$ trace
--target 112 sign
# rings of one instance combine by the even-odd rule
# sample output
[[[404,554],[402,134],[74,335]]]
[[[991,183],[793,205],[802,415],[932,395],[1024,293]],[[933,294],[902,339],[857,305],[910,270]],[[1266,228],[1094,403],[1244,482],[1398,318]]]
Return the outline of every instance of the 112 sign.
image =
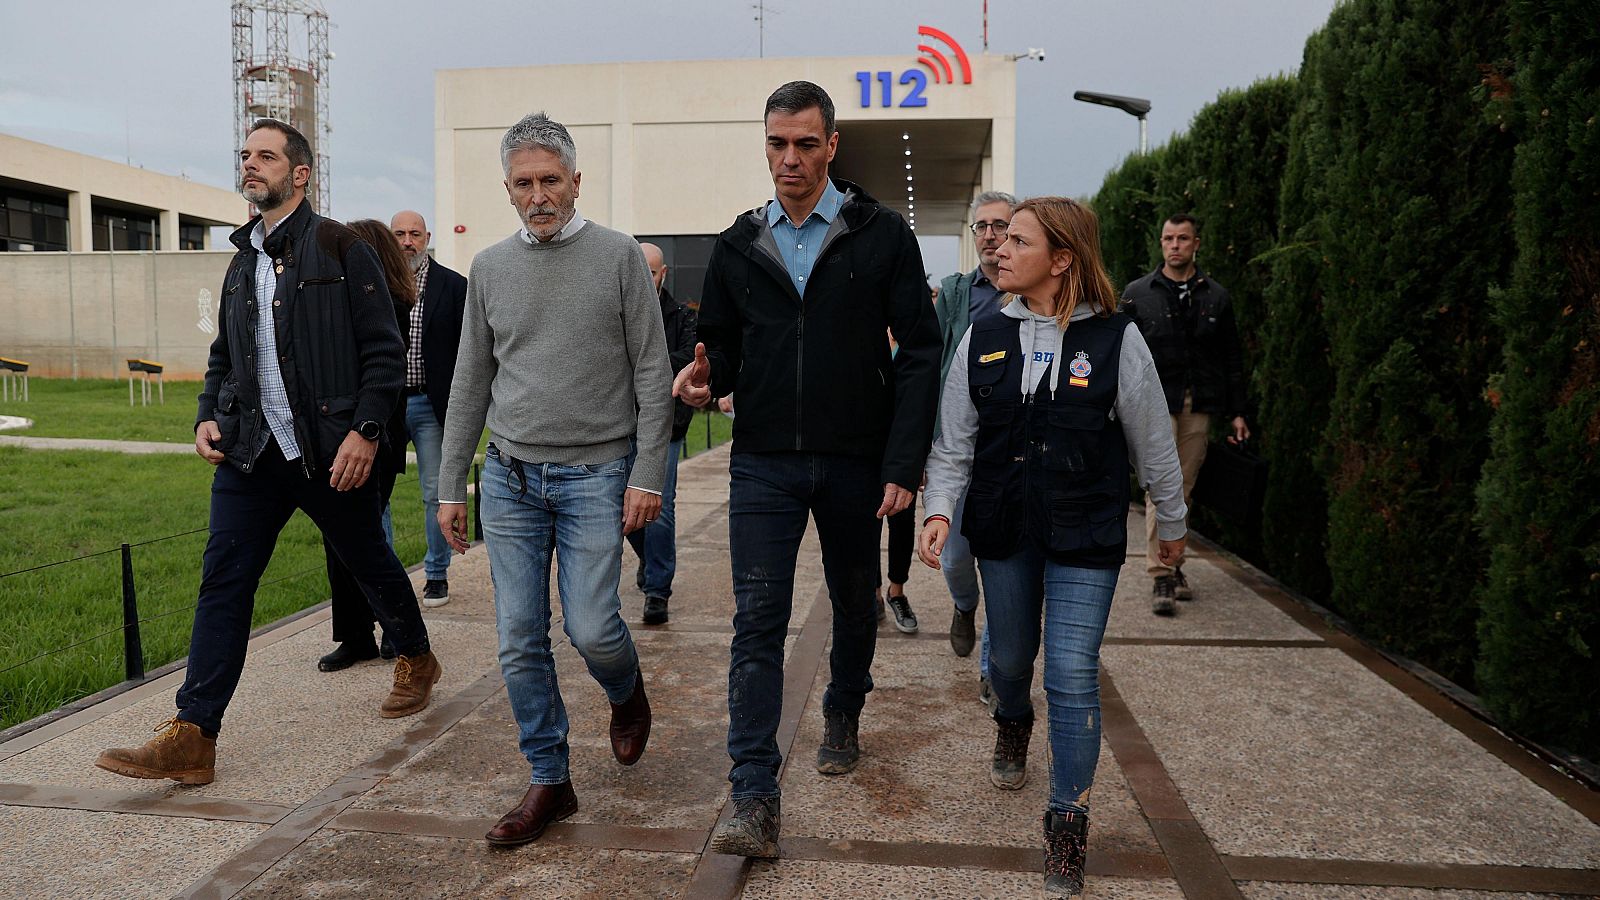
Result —
[[[893,74],[888,71],[871,72],[857,71],[856,77],[860,86],[860,104],[864,109],[873,106],[873,80],[878,84],[879,105],[883,107],[895,106],[892,99]],[[900,85],[912,85],[910,89],[897,105],[901,108],[927,107],[927,99],[922,95],[927,85],[927,76],[919,69],[908,69],[900,74],[898,81]]]

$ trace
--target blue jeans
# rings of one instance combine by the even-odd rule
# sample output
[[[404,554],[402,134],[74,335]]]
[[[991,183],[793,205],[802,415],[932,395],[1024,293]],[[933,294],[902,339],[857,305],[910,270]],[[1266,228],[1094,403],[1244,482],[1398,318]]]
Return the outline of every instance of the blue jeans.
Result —
[[[424,563],[425,577],[429,580],[444,580],[447,576],[451,553],[438,525],[438,477],[442,448],[443,430],[437,419],[430,399],[424,393],[405,398],[406,425],[416,452],[419,481],[425,512],[424,530],[427,547]]]
[[[1041,611],[1043,620],[1044,686],[1047,698],[1051,765],[1050,810],[1060,813],[1086,812],[1100,748],[1099,652],[1120,570],[1070,567],[1050,562],[1031,546],[1004,560],[979,560],[985,586],[989,629],[993,642],[989,673],[997,704],[996,716],[1009,719],[1031,718],[1033,710],[1029,695],[1034,663],[1041,643]]]
[[[670,599],[675,568],[675,522],[674,505],[678,466],[684,441],[669,442],[665,480],[662,491],[660,513],[655,521],[627,535],[630,545],[644,564],[644,580],[641,588],[646,596]]]
[[[965,495],[956,504],[950,524],[949,535],[940,555],[941,569],[955,607],[962,612],[975,612],[980,601],[980,585],[978,569],[967,539],[961,532],[964,510]],[[980,674],[988,677],[991,646],[989,633],[986,628],[982,635],[980,657]]]
[[[285,461],[276,441],[271,439],[248,474],[225,462],[217,467],[211,491],[209,538],[204,552],[202,574],[184,683],[177,694],[178,718],[210,731],[218,731],[244,667],[255,594],[281,531],[297,508],[317,525],[335,556],[349,574],[367,606],[362,612],[376,617],[400,655],[417,656],[429,651],[428,635],[410,580],[379,526],[381,499],[377,478],[344,493],[330,487],[326,473],[314,473],[308,480],[299,462]]]
[[[499,660],[512,709],[520,729],[520,747],[531,766],[531,784],[558,784],[569,780],[568,718],[559,690],[549,634],[551,614],[549,587],[552,552],[559,562],[558,581],[565,633],[613,704],[620,704],[631,698],[640,661],[621,614],[617,588],[620,574],[622,506],[629,461],[626,457],[591,467],[515,461],[490,444],[481,480],[483,529],[491,566],[499,639]]]
[[[877,581],[882,522],[875,516],[884,492],[877,461],[835,455],[799,452],[737,453],[730,458],[729,540],[736,609],[728,688],[731,798],[777,797],[782,759],[776,743],[782,709],[784,645],[791,614],[796,560],[809,516],[815,517],[833,615],[830,682],[823,699],[824,708],[859,714],[872,687],[870,668],[875,651],[877,625],[874,593]]]

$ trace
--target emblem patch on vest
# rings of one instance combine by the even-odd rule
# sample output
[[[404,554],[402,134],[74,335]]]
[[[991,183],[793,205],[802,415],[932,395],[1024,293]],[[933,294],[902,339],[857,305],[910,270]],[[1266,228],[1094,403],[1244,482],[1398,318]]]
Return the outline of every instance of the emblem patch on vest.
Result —
[[[1092,371],[1092,366],[1087,357],[1087,351],[1077,351],[1073,360],[1069,363],[1068,368],[1070,375],[1068,382],[1070,387],[1089,387],[1088,377]]]
[[[978,364],[987,364],[1004,359],[1007,355],[1008,351],[1004,350],[1001,350],[982,355],[978,359]]]

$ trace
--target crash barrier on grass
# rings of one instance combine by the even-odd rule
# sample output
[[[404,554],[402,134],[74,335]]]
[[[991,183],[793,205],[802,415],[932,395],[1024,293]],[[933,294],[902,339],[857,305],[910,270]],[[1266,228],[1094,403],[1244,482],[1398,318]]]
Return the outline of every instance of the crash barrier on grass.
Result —
[[[69,565],[116,555],[119,559],[119,574],[121,609],[121,624],[60,646],[43,651],[0,669],[0,678],[18,669],[121,633],[122,638],[123,675],[127,682],[143,681],[147,674],[142,626],[168,617],[194,611],[197,602],[145,616],[140,615],[138,582],[135,576],[133,550],[209,532],[207,527],[187,531],[132,543],[124,542],[117,547],[24,568],[0,574],[0,586],[9,578],[59,569]],[[482,541],[482,522],[477,498],[481,496],[481,469],[476,463],[473,467],[473,539]],[[261,582],[257,590],[326,572],[325,567],[319,566]],[[396,483],[418,480],[414,476]]]

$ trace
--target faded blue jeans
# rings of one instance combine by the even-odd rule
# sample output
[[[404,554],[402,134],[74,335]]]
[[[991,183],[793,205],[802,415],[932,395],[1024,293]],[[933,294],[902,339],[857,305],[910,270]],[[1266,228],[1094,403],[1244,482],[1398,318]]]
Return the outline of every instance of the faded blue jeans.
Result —
[[[1059,813],[1086,812],[1100,749],[1099,652],[1120,570],[1070,567],[1047,561],[1039,551],[1030,546],[1003,560],[980,559],[992,646],[989,675],[997,703],[996,716],[1008,719],[1029,718],[1033,712],[1029,695],[1034,665],[1041,643],[1041,612],[1043,622],[1044,686],[1047,697],[1051,767],[1049,810]]]
[[[551,611],[549,587],[552,552],[559,562],[558,583],[565,632],[613,705],[631,698],[639,665],[636,649],[621,615],[618,592],[622,547],[622,511],[629,457],[587,467],[513,461],[490,443],[482,476],[482,519],[495,594],[501,670],[520,733],[520,747],[531,766],[532,784],[558,784],[569,780],[568,718],[559,690],[549,634]]]
[[[439,423],[430,399],[423,393],[404,398],[406,406],[406,426],[416,453],[419,484],[425,512],[424,529],[427,549],[424,561],[425,578],[429,580],[446,580],[450,561],[451,551],[438,525],[438,478],[442,449],[443,428]]]
[[[643,564],[644,578],[639,586],[645,596],[670,599],[675,571],[675,495],[678,467],[684,443],[679,440],[669,443],[666,464],[666,475],[661,496],[661,506],[656,520],[627,535],[627,540]]]
[[[975,612],[980,601],[980,586],[979,573],[967,539],[961,532],[965,499],[964,495],[955,505],[946,542],[940,554],[941,571],[955,607],[962,612]],[[986,627],[981,637],[980,675],[988,677],[991,646],[989,633]]]

